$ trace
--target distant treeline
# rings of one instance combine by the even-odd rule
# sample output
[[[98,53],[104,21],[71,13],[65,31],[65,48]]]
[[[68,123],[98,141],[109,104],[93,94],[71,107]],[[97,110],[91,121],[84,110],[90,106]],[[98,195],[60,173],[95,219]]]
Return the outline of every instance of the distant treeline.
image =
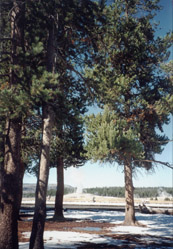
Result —
[[[146,188],[141,187],[139,188],[135,188],[134,190],[134,194],[136,198],[156,198],[160,196],[167,197],[173,197],[173,189],[171,188],[164,187],[160,188],[156,187],[144,187]],[[93,188],[87,188],[83,190],[84,193],[88,193],[101,196],[121,197],[125,197],[125,191],[124,187],[97,187]]]
[[[76,192],[77,188],[69,186],[65,186],[64,189],[64,193],[65,195],[68,194]],[[51,188],[47,190],[47,196],[55,196],[56,194],[56,186],[55,188]],[[25,192],[24,190],[23,195],[23,197],[27,197],[25,198],[31,197],[35,197],[35,192]]]
[[[66,187],[65,185],[64,190],[64,195],[69,194],[76,192],[76,188],[72,187]],[[55,196],[56,194],[56,189],[49,189],[47,192],[47,196]]]
[[[135,188],[134,190],[134,194],[136,198],[156,198],[161,196],[166,198],[173,198],[173,188],[161,187],[141,187],[139,188]],[[87,193],[100,196],[120,197],[125,197],[125,191],[124,187],[97,187],[93,188],[87,188],[83,189],[83,193]],[[69,186],[65,186],[64,191],[65,196],[66,194],[75,193],[77,190],[77,188]],[[56,188],[57,187],[48,189],[47,194],[47,196],[55,196],[56,194]],[[23,197],[35,197],[35,192],[27,192],[27,194],[24,190]]]

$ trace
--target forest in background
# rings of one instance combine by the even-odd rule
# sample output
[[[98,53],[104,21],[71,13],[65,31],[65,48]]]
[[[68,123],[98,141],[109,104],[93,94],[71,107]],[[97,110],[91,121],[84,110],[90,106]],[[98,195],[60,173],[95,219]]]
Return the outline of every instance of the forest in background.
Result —
[[[164,187],[137,187],[139,188],[134,188],[134,197],[139,198],[151,198],[164,197],[170,200],[173,195],[173,190],[172,188]],[[123,187],[98,187],[94,188],[88,188],[84,189],[84,192],[101,196],[105,196],[120,197],[125,197],[125,188]]]
[[[144,198],[157,199],[158,197],[162,197],[166,200],[170,201],[173,197],[173,189],[168,187],[138,187],[134,189],[134,194],[135,198]],[[125,196],[125,191],[124,187],[94,187],[92,188],[84,188],[82,192],[84,193],[96,195],[101,196],[117,197],[124,198]],[[35,185],[33,184],[29,184],[25,185],[24,183],[23,193],[23,197],[34,197],[35,195]],[[75,193],[77,193],[77,188],[69,185],[65,185],[64,192],[65,195]],[[47,196],[56,196],[56,185],[51,184],[53,185],[49,185],[47,193]]]

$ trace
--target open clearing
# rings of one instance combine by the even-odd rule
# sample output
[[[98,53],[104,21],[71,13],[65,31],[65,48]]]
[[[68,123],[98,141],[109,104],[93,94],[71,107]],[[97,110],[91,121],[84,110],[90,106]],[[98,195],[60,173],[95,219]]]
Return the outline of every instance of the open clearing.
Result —
[[[137,219],[145,226],[141,227],[120,226],[120,224],[124,218],[124,212],[99,210],[72,210],[68,209],[64,213],[66,220],[63,222],[54,222],[52,219],[53,215],[53,211],[47,211],[47,218],[45,226],[44,238],[45,244],[45,249],[50,248],[56,249],[57,248],[62,249],[66,248],[71,249],[81,249],[88,248],[86,249],[105,248],[134,248],[139,249],[146,248],[150,249],[155,248],[173,248],[173,216],[169,215],[157,214],[153,215],[137,213],[136,214]],[[20,249],[29,249],[29,240],[32,224],[32,218],[33,212],[29,213],[25,213],[25,215],[19,223],[19,233]],[[76,196],[68,196],[68,203],[71,199],[72,203],[93,203],[93,196],[87,196],[83,195],[75,197]],[[100,203],[104,203],[108,205],[112,203],[123,203],[123,200],[119,200],[111,202],[107,202],[109,197],[100,197]],[[171,204],[163,201],[159,204],[157,200],[156,204],[161,205],[166,204],[170,207]],[[96,203],[99,200],[96,196]],[[50,198],[49,202],[54,202]],[[85,200],[81,200],[85,196]]]

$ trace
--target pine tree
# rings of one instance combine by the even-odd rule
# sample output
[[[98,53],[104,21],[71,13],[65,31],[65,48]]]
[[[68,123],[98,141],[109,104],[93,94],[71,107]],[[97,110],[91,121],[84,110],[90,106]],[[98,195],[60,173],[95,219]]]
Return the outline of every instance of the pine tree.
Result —
[[[24,168],[23,166],[24,150],[21,151],[21,143],[24,135],[23,130],[26,117],[31,114],[34,106],[38,108],[40,105],[38,98],[35,100],[35,96],[31,96],[34,87],[33,80],[36,76],[39,77],[39,73],[42,74],[43,70],[39,63],[43,57],[41,54],[42,49],[42,45],[35,36],[34,31],[36,32],[35,27],[28,25],[31,23],[32,15],[28,6],[24,1],[9,1],[5,3],[1,2],[1,20],[0,24],[2,30],[0,39],[1,49],[1,62],[0,75],[2,79],[0,87],[0,116],[3,121],[1,124],[2,127],[1,154],[1,210],[0,217],[1,227],[0,248],[18,248],[17,222],[21,196],[23,172]]]
[[[53,142],[51,150],[51,166],[57,167],[57,188],[55,204],[55,209],[54,220],[64,220],[63,211],[63,206],[64,184],[64,168],[71,167],[69,166],[77,167],[81,166],[85,163],[86,159],[84,155],[83,134],[83,124],[82,120],[77,113],[71,111],[71,113],[69,113],[65,124],[61,125],[61,129],[57,129],[58,134],[55,135],[52,142]]]
[[[41,61],[42,68],[40,69],[43,74],[38,74],[34,77],[32,82],[33,96],[37,95],[38,101],[38,105],[42,106],[43,123],[42,146],[42,150],[41,155],[46,155],[43,166],[41,156],[40,160],[37,189],[36,194],[36,204],[32,231],[30,241],[30,248],[43,248],[43,235],[46,212],[46,196],[49,167],[50,157],[50,149],[52,129],[55,124],[55,112],[59,114],[56,118],[58,124],[61,120],[62,114],[61,104],[61,100],[63,97],[68,98],[66,91],[69,93],[75,89],[75,93],[73,93],[73,99],[75,99],[75,94],[84,100],[81,101],[86,102],[86,80],[85,85],[79,68],[81,68],[86,60],[89,64],[90,58],[90,47],[93,47],[93,43],[91,35],[95,26],[95,12],[97,9],[97,5],[91,1],[64,1],[54,1],[50,3],[44,0],[38,2],[32,1],[27,4],[31,4],[34,13],[33,20],[36,19],[35,24],[40,25],[40,29],[45,28],[43,35],[40,31],[40,35],[37,39],[38,43],[43,46],[41,53],[44,57]],[[44,114],[45,116],[45,122],[49,115],[49,122],[50,126],[45,127],[45,134],[44,131]],[[44,134],[49,135],[48,143],[44,145]],[[85,42],[88,37],[91,44]],[[37,17],[41,18],[37,21]],[[61,132],[62,127],[60,127]]]
[[[157,135],[156,128],[163,132],[162,126],[169,123],[169,118],[172,87],[170,81],[162,72],[160,67],[160,63],[168,59],[169,55],[168,49],[171,43],[171,37],[168,33],[164,38],[154,38],[155,28],[153,21],[155,10],[160,10],[157,1],[148,1],[132,0],[130,1],[116,1],[111,5],[105,8],[104,12],[107,19],[107,23],[100,34],[98,57],[94,68],[86,70],[87,76],[90,76],[90,85],[96,93],[96,96],[101,106],[107,104],[105,112],[95,117],[90,117],[87,121],[89,139],[87,148],[89,157],[97,160],[110,161],[108,162],[116,161],[120,164],[124,164],[126,208],[124,224],[129,225],[137,224],[135,217],[133,194],[133,190],[132,173],[136,166],[150,169],[153,165],[154,161],[154,154],[162,152],[162,148],[166,143],[167,138],[163,135]]]
[[[20,154],[21,136],[21,129],[22,117],[21,106],[18,106],[18,102],[23,100],[24,95],[20,92],[21,82],[21,78],[17,77],[19,69],[21,67],[19,59],[20,57],[20,50],[22,50],[23,32],[24,6],[22,0],[20,4],[16,1],[9,1],[5,6],[1,1],[1,23],[2,27],[1,40],[1,63],[2,67],[1,76],[2,79],[1,84],[1,118],[6,119],[3,125],[4,131],[2,144],[4,151],[2,152],[3,162],[1,165],[1,192],[0,224],[1,228],[0,233],[0,248],[5,248],[9,249],[14,248],[18,248],[18,229],[17,222],[19,209],[18,211],[19,188],[20,190],[19,183],[21,160]],[[6,62],[8,66],[5,68]]]

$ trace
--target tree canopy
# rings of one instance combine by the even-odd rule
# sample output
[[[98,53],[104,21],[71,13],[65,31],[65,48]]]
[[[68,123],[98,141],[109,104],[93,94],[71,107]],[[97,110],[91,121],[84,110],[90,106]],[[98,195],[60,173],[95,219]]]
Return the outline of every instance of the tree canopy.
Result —
[[[159,129],[162,133],[162,126],[169,123],[169,115],[171,111],[172,95],[172,83],[162,69],[161,64],[165,62],[169,57],[169,49],[172,39],[169,33],[164,38],[154,36],[156,27],[153,24],[154,11],[160,8],[154,1],[148,1],[144,2],[136,0],[137,1],[117,1],[113,4],[107,7],[104,12],[107,18],[107,24],[104,28],[98,45],[100,48],[98,52],[97,62],[93,68],[87,68],[86,73],[90,78],[90,84],[96,93],[96,97],[100,106],[107,105],[106,109],[103,115],[99,114],[96,118],[94,125],[94,117],[88,118],[87,124],[90,130],[92,125],[98,128],[97,131],[100,143],[100,150],[102,147],[102,152],[107,151],[103,154],[97,150],[100,155],[100,159],[104,154],[111,160],[115,157],[120,161],[129,154],[132,159],[134,165],[143,166],[150,168],[152,163],[143,159],[154,160],[154,154],[162,152],[162,145],[166,145],[167,138],[163,135],[159,135],[155,129]],[[101,137],[99,129],[103,129]],[[96,123],[100,122],[100,128]],[[93,133],[90,138],[94,139]],[[106,146],[106,141],[110,144]]]
[[[136,224],[134,205],[132,173],[136,166],[151,169],[155,160],[155,154],[160,154],[168,139],[164,134],[160,135],[157,131],[163,132],[163,125],[169,123],[169,114],[171,113],[172,89],[172,84],[170,79],[163,71],[161,66],[169,57],[172,38],[171,34],[168,34],[164,37],[155,37],[156,26],[152,23],[155,11],[160,9],[157,1],[143,1],[139,0],[123,1],[119,0],[110,5],[105,7],[104,12],[107,21],[100,34],[100,38],[98,41],[98,55],[92,68],[86,67],[86,74],[90,79],[90,83],[100,107],[104,107],[103,113],[86,117],[86,129],[88,158],[101,161],[117,162],[124,165],[126,206],[125,219],[124,224],[128,225],[132,225]]]

